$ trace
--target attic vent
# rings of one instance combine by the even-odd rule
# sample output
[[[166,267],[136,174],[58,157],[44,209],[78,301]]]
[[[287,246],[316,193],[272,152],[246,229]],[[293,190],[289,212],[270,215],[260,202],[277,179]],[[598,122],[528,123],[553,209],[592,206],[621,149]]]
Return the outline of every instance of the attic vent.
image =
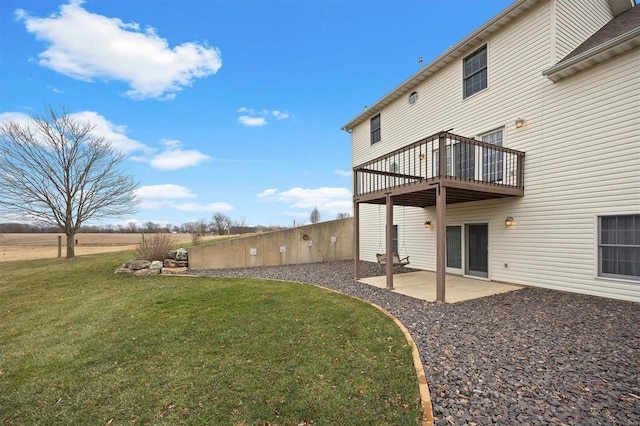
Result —
[[[418,98],[418,93],[415,91],[409,95],[408,100],[409,104],[413,105],[417,100]]]

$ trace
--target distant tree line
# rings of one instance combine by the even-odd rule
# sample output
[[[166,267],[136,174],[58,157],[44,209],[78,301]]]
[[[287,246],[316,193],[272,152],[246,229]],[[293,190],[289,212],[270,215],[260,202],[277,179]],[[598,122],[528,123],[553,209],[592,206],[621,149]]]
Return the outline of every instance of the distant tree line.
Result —
[[[210,235],[233,235],[273,231],[288,228],[283,226],[267,226],[261,225],[253,226],[247,225],[244,218],[234,220],[222,213],[216,211],[209,220],[203,218],[179,225],[165,224],[148,221],[141,224],[133,221],[126,224],[82,225],[79,229],[79,233],[189,233],[203,236]],[[0,233],[60,233],[60,228],[56,225],[42,225],[26,223],[12,223],[0,223]],[[337,219],[350,217],[350,213],[337,213]],[[319,212],[312,219],[312,223],[316,223],[319,219]],[[298,226],[304,225],[302,221]]]
[[[184,223],[180,225],[162,224],[151,221],[142,223],[130,222],[126,224],[86,225],[80,226],[78,233],[84,233],[193,233],[195,232],[201,235],[214,235],[241,234],[272,231],[286,228],[279,226],[248,226],[242,221],[234,221],[226,217],[223,218],[214,216],[209,222],[205,219]],[[26,223],[12,223],[0,223],[0,233],[60,233],[60,228],[55,225],[42,225]]]

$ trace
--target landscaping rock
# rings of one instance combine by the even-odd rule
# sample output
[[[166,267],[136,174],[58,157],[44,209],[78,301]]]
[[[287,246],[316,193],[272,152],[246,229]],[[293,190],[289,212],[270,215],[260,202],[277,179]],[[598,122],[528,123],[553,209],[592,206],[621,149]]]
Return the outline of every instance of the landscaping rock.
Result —
[[[156,260],[156,261],[151,262],[150,266],[149,264],[149,269],[156,270],[156,269],[161,270],[163,266],[163,262],[159,261]]]
[[[133,274],[134,271],[131,269],[124,267],[124,265],[122,266],[117,268],[114,272],[114,274]]]
[[[148,269],[135,270],[133,274],[137,276],[145,276],[158,275],[161,273],[161,269],[154,269],[146,268]]]
[[[179,268],[188,267],[188,261],[180,261],[172,259],[165,259],[163,263],[165,268]]]
[[[168,255],[169,259],[180,261],[187,261],[188,259],[188,253],[187,249],[183,248],[180,248],[175,250],[171,250]]]
[[[116,274],[133,274],[139,276],[156,275],[161,273],[162,269],[163,263],[159,261],[150,262],[146,260],[135,259],[125,263],[119,267],[113,272]]]
[[[130,261],[117,268],[114,272],[116,274],[134,274],[138,276],[144,276],[155,275],[163,273],[163,268],[186,268],[188,265],[188,260],[179,260],[168,258],[163,261],[158,260],[151,262],[146,260],[136,259]],[[179,249],[177,250],[172,250],[169,255],[181,259],[186,258],[187,254],[186,249]]]
[[[133,271],[140,270],[147,268],[150,266],[151,262],[150,262],[146,260],[135,259],[133,260],[128,262],[123,265],[123,268],[127,268],[133,270]]]

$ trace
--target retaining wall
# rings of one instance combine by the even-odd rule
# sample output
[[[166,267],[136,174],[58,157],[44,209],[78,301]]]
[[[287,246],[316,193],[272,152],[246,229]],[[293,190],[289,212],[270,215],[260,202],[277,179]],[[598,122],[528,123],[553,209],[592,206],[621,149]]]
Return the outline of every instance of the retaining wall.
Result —
[[[188,249],[189,269],[221,269],[308,263],[353,259],[354,246],[353,242],[354,232],[354,218],[346,218],[255,235],[194,247]]]

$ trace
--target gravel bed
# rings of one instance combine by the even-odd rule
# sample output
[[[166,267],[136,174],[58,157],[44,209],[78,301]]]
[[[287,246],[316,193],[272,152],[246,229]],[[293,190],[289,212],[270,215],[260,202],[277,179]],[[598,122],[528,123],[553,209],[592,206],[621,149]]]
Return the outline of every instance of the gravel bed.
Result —
[[[310,283],[342,292],[379,305],[397,317],[409,330],[420,352],[431,395],[436,425],[488,425],[492,424],[547,425],[640,425],[640,304],[537,288],[527,288],[517,291],[454,304],[440,304],[430,303],[353,281],[353,261],[221,270],[191,270],[189,274],[222,277],[253,277]],[[361,272],[362,277],[380,275],[377,264],[362,261]]]

